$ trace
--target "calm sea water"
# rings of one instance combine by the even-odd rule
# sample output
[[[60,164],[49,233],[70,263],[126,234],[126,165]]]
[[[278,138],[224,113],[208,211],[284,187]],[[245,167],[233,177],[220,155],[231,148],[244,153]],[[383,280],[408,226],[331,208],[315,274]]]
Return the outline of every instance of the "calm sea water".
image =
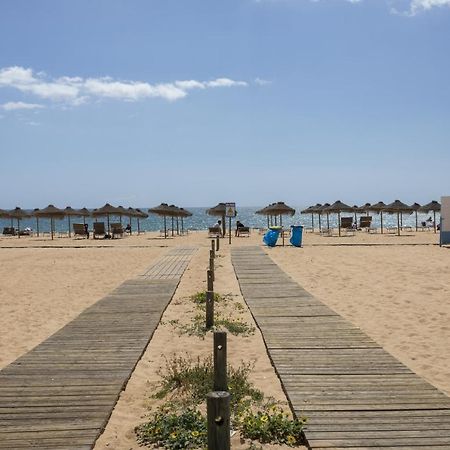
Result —
[[[186,229],[193,230],[205,230],[210,226],[214,225],[218,218],[206,215],[206,211],[207,207],[198,207],[192,208],[184,208],[192,212],[194,216],[184,219],[184,225]],[[237,218],[245,225],[254,228],[263,228],[267,227],[267,217],[254,214],[260,207],[237,207],[238,215],[236,219],[232,219],[233,229]],[[149,218],[140,220],[140,226],[141,230],[152,231],[163,229],[163,218],[155,215],[150,215]],[[283,225],[287,226],[296,225],[311,226],[311,215],[302,215],[297,212],[293,217],[283,216]],[[383,222],[385,226],[396,226],[397,222],[397,215],[385,214],[383,216]],[[36,218],[31,218],[22,220],[20,225],[21,229],[29,227],[36,231]],[[57,231],[67,231],[68,227],[68,221],[66,217],[64,220],[55,220],[55,227]],[[403,225],[415,226],[415,213],[411,215],[403,215]],[[51,222],[47,219],[39,219],[39,231],[49,231]],[[337,215],[329,215],[330,227],[337,227]],[[11,226],[11,221],[6,219],[0,219],[0,233],[3,227]],[[372,213],[373,221],[374,226],[380,227],[380,216]],[[431,215],[427,214],[418,214],[419,226],[421,221],[424,221]],[[71,223],[82,223],[84,219],[75,217],[71,217]],[[93,220],[92,218],[85,218],[91,230]],[[318,228],[318,216],[314,215],[314,221],[315,227]],[[132,228],[137,229],[136,219],[132,218]],[[110,222],[120,222],[118,217],[111,217]],[[326,227],[326,216],[322,216],[322,226]],[[129,219],[126,217],[122,217],[122,223],[127,224]],[[171,226],[171,219],[167,218],[167,223],[169,229]],[[343,213],[341,217],[347,217],[353,214]],[[299,211],[305,207],[297,207],[295,211]],[[437,213],[436,218],[437,223],[439,223],[439,216]],[[106,219],[99,218],[98,221],[106,221]],[[14,226],[17,227],[17,221],[14,221]],[[146,212],[146,207],[141,209]]]

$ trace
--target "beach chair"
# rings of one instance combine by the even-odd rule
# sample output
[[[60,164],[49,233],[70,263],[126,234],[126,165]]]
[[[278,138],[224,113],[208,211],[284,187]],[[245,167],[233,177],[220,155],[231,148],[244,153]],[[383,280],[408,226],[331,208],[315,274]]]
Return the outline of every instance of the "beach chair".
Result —
[[[3,230],[3,235],[7,235],[14,236],[16,235],[16,231],[14,227],[4,227]]]
[[[84,224],[80,223],[73,223],[73,228],[74,238],[78,236],[82,236],[84,238],[88,238],[89,236],[86,232],[86,230]]]
[[[111,230],[111,234],[113,239],[118,237],[119,236],[123,238],[124,232],[122,225],[123,224],[117,223],[112,223],[110,224]]]
[[[341,217],[341,230],[344,229],[349,229],[353,228],[353,217]]]
[[[237,230],[236,236],[239,237],[249,237],[250,235],[250,228],[248,227],[239,227]]]
[[[361,218],[360,216],[359,229],[367,229],[367,231],[371,228],[372,218],[372,216],[362,216]]]
[[[94,222],[93,227],[93,237],[95,240],[97,236],[105,237],[106,233],[105,229],[105,225],[104,222]]]
[[[208,230],[208,237],[221,237],[222,233],[221,227],[220,226],[217,226],[213,227],[209,227]]]

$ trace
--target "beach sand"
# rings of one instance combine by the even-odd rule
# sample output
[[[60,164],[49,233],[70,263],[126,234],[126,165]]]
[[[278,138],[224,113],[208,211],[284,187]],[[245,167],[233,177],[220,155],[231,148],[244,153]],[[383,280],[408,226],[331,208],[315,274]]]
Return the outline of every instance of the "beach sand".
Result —
[[[0,238],[0,318],[2,344],[0,362],[3,367],[45,339],[75,317],[88,306],[101,298],[126,279],[139,275],[170,247],[181,245],[196,245],[200,247],[186,271],[173,300],[163,316],[164,325],[160,325],[120,399],[103,434],[96,443],[96,449],[137,449],[133,429],[144,420],[149,404],[157,404],[149,398],[158,380],[157,369],[165,365],[164,358],[174,354],[206,354],[211,352],[211,340],[180,336],[167,322],[180,317],[192,307],[185,297],[205,288],[204,281],[210,242],[203,231],[185,237],[163,240],[155,232],[113,241],[22,238]],[[438,237],[431,232],[411,233],[407,236],[371,235],[361,232],[356,236],[339,238],[323,237],[307,233],[304,238],[304,248],[282,247],[267,250],[268,254],[305,289],[359,327],[401,361],[438,388],[450,395],[450,283],[448,276],[450,265],[450,251],[435,245]],[[229,336],[229,359],[234,365],[244,361],[254,361],[255,367],[251,378],[265,393],[283,401],[284,394],[268,359],[261,337],[258,332],[249,338]],[[216,292],[233,295],[233,301],[243,302],[232,268],[227,240],[223,239],[217,265]],[[260,245],[262,236],[254,232],[250,238],[233,239],[233,245]],[[245,310],[243,316],[248,322],[252,318]],[[235,439],[233,448],[242,447]]]

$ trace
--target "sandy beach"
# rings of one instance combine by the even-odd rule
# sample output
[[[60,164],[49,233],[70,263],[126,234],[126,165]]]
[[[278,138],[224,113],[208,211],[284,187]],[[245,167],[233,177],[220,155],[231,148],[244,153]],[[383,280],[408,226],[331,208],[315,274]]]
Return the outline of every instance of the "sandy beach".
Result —
[[[163,240],[155,232],[112,241],[68,239],[0,238],[0,300],[1,340],[0,365],[4,367],[45,339],[125,280],[138,276],[169,248],[180,245],[191,245],[199,248],[183,277],[172,301],[163,317],[163,324],[158,327],[148,348],[121,396],[104,433],[97,442],[95,449],[117,448],[138,449],[132,429],[143,421],[149,407],[158,404],[149,398],[158,380],[157,370],[164,365],[164,357],[187,352],[205,354],[211,350],[211,341],[180,335],[167,323],[188,313],[192,306],[187,300],[188,296],[205,289],[205,273],[210,243],[205,232],[193,232],[189,236]],[[450,267],[450,251],[437,245],[437,236],[432,232],[411,233],[401,236],[360,233],[351,237],[324,237],[309,233],[304,235],[304,248],[280,247],[265,250],[291,277],[320,300],[360,328],[402,362],[439,389],[450,395],[450,283],[447,278]],[[229,356],[231,364],[238,364],[243,360],[255,363],[251,379],[264,393],[282,401],[286,400],[281,386],[267,356],[259,331],[248,338],[229,336]],[[234,301],[244,304],[231,263],[228,241],[223,239],[217,270],[216,291],[222,294],[229,294]],[[250,238],[233,238],[233,245],[260,245],[262,236],[254,231]],[[246,309],[242,317],[251,323],[252,317]],[[233,448],[241,448],[239,441],[233,441]]]

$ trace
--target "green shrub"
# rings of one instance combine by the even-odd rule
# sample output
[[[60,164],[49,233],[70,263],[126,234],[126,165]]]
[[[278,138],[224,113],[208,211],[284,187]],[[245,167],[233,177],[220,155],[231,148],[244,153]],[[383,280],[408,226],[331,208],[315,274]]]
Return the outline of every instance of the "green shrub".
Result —
[[[189,297],[191,301],[197,305],[205,305],[206,303],[206,293],[207,292],[203,291],[202,292],[198,292]],[[223,297],[219,294],[218,293],[214,293],[214,302],[221,302],[225,300],[225,297]]]
[[[136,427],[135,431],[139,442],[144,445],[150,444],[168,449],[192,449],[205,448],[207,444],[207,422],[205,417],[198,411],[189,408],[180,413],[176,412],[162,406],[153,416],[148,422]]]
[[[243,437],[253,440],[257,440],[262,443],[269,443],[284,444],[290,446],[296,446],[303,443],[303,436],[302,431],[306,421],[305,419],[292,419],[288,413],[284,412],[282,408],[272,404],[271,406],[267,405],[257,412],[253,411],[249,408],[241,411],[237,420]]]
[[[170,394],[180,402],[190,406],[196,405],[205,401],[207,393],[213,390],[214,371],[212,358],[201,359],[193,360],[188,357],[176,356],[169,360],[166,360],[166,367],[164,372],[160,371],[159,374],[162,378],[160,390],[153,395],[157,398],[162,399]],[[253,402],[258,401],[262,401],[263,397],[262,392],[255,388],[248,380],[248,376],[252,368],[251,364],[244,364],[237,368],[228,365],[228,384],[231,397],[231,404],[232,410],[237,408],[234,407],[247,399]]]

